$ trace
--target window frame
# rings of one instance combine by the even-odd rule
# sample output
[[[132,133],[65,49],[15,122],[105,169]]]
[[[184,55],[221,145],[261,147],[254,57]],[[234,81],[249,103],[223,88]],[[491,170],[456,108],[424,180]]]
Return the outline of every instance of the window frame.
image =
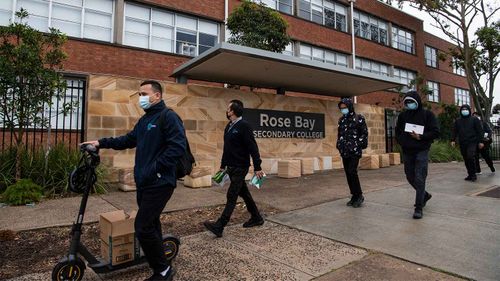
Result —
[[[425,45],[424,48],[424,55],[426,63],[426,67],[427,66],[434,68],[438,68],[438,49],[427,45]],[[432,56],[429,59],[428,55]]]
[[[429,90],[432,90],[432,93],[428,95],[428,101],[430,102],[439,103],[440,101],[441,96],[440,95],[440,83],[433,81],[428,80],[427,83],[426,83]],[[434,87],[435,86],[437,87]]]

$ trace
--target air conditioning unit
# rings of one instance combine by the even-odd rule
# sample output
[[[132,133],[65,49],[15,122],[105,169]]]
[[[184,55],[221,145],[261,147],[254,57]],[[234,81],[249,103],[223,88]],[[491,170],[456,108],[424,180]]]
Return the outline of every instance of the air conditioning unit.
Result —
[[[182,43],[181,46],[180,50],[180,54],[186,55],[189,56],[196,56],[196,46],[188,43]]]

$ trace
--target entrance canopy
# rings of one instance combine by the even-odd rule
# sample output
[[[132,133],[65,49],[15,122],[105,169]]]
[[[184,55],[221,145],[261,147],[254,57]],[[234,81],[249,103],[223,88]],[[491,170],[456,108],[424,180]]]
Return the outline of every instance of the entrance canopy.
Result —
[[[296,57],[228,43],[220,43],[197,57],[176,68],[171,76],[176,78],[179,82],[184,83],[189,79],[256,87],[278,89],[278,91],[293,91],[330,96],[345,97],[361,95],[376,91],[403,86],[398,79],[345,67],[321,62],[303,59]]]

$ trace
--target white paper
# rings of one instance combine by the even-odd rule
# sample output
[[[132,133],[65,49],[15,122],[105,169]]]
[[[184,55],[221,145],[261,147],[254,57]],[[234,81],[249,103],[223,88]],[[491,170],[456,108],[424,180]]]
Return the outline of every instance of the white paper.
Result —
[[[420,135],[422,135],[424,132],[424,126],[420,125],[418,125],[410,123],[406,123],[405,126],[405,132],[410,132],[408,133],[414,132]]]

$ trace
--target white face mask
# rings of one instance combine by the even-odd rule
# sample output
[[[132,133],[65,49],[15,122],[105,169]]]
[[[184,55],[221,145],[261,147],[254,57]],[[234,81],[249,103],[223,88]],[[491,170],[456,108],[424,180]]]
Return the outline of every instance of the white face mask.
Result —
[[[149,98],[149,96],[140,96],[139,99],[139,106],[145,110],[149,108],[151,105]]]

